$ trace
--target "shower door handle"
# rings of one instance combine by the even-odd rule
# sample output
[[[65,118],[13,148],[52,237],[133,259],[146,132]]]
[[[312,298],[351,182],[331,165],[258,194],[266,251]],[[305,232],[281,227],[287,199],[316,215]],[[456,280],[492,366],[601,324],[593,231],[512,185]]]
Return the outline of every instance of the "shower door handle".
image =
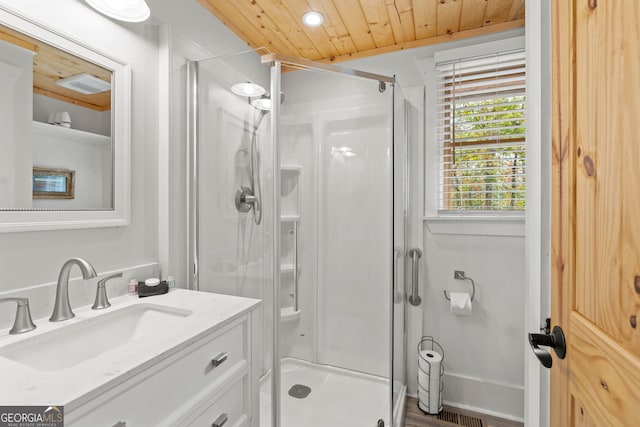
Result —
[[[421,299],[418,294],[419,276],[419,260],[422,255],[422,251],[418,248],[413,248],[409,250],[408,254],[411,258],[412,264],[412,291],[409,297],[408,296],[408,301],[414,306],[419,306],[421,303]]]
[[[398,273],[399,269],[398,266],[398,262],[402,257],[402,249],[398,247],[395,247],[393,252],[394,254],[394,262],[393,267],[394,271],[393,282],[393,302],[398,303],[401,301],[402,295],[398,290]]]

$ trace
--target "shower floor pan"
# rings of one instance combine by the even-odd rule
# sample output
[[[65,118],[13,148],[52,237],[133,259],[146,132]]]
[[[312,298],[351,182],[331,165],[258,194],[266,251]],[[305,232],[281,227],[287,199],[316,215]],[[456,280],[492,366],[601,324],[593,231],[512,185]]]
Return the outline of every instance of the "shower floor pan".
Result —
[[[325,427],[329,426],[352,427],[376,427],[381,418],[386,427],[390,426],[388,414],[389,400],[389,387],[387,379],[330,366],[316,364],[292,358],[283,358],[281,366],[282,376],[281,388],[282,400],[282,427]],[[260,389],[260,425],[263,427],[271,425],[270,413],[271,409],[271,377],[269,373],[262,379]],[[302,394],[299,390],[306,390]]]

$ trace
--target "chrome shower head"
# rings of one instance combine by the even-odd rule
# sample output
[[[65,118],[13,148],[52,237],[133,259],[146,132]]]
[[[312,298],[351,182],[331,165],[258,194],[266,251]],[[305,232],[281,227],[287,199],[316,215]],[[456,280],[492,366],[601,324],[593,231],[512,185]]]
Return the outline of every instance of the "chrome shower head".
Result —
[[[252,98],[250,102],[256,108],[260,110],[268,112],[272,109],[272,103],[271,96],[267,94],[263,94],[260,97]],[[284,93],[281,92],[280,101],[281,105],[284,101]]]

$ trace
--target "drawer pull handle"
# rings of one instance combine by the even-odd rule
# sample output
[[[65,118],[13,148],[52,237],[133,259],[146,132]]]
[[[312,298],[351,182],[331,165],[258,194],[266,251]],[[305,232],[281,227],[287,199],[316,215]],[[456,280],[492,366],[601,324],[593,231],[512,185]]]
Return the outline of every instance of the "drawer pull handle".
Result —
[[[219,366],[220,365],[225,361],[226,361],[228,356],[227,353],[222,352],[211,360],[211,364],[215,367]]]
[[[228,418],[228,414],[225,414],[223,413],[214,421],[211,427],[221,427],[227,422]]]

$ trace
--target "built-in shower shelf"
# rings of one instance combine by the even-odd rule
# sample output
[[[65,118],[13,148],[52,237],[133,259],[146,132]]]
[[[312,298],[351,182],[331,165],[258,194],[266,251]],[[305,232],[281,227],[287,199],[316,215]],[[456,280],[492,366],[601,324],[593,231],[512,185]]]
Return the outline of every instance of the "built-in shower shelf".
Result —
[[[282,165],[280,168],[282,173],[285,174],[289,173],[290,174],[298,174],[302,171],[302,167],[298,165]]]
[[[294,310],[293,307],[284,307],[282,308],[281,309],[281,320],[284,321],[290,321],[299,319],[301,315],[301,311],[299,310]]]
[[[300,219],[300,215],[294,214],[288,214],[284,215],[281,215],[281,222],[290,222],[299,221]]]
[[[294,265],[292,264],[281,264],[280,270],[282,274],[293,274],[294,270]]]

